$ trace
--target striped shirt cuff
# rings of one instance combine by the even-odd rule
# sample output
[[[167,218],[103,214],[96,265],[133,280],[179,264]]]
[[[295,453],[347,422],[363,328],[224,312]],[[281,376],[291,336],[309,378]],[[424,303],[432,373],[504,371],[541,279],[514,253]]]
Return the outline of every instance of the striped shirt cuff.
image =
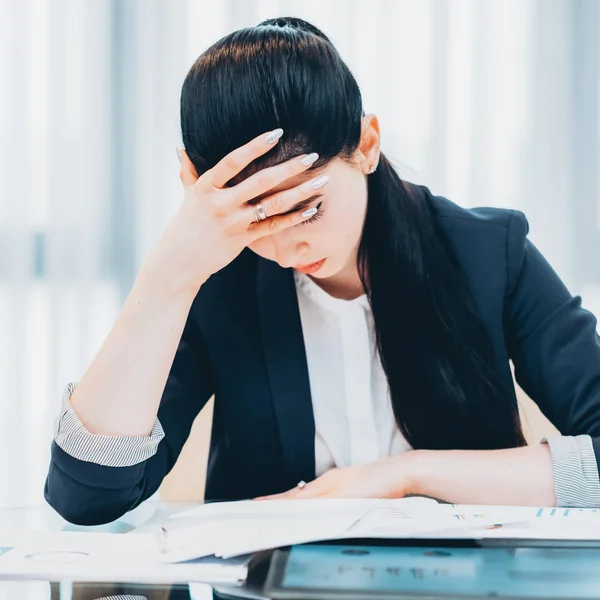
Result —
[[[591,438],[588,434],[577,436],[562,436],[544,437],[541,441],[548,444],[552,459],[556,501],[558,507],[600,508],[600,478]]]
[[[81,422],[71,405],[70,398],[77,385],[77,381],[68,384],[64,391],[61,410],[55,422],[55,442],[65,452],[76,459],[110,467],[126,467],[138,464],[156,454],[160,442],[165,436],[162,426],[157,418],[149,436],[114,436],[95,434],[88,431]]]

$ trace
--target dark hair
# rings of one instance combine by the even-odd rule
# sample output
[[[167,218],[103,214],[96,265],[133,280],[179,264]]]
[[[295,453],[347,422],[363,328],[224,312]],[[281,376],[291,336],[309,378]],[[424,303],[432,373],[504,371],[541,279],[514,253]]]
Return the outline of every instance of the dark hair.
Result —
[[[379,352],[389,385],[397,425],[414,448],[444,449],[449,448],[476,449],[511,447],[524,444],[514,393],[503,384],[494,367],[494,353],[489,336],[478,316],[460,268],[434,218],[430,204],[418,187],[403,182],[386,157],[381,153],[376,173],[368,176],[368,205],[359,252],[358,268],[372,308]],[[181,99],[182,140],[189,156],[199,174],[215,165],[224,155],[263,132],[282,127],[286,133],[276,147],[245,169],[240,178],[304,152],[319,152],[319,159],[313,168],[324,166],[336,157],[351,161],[361,138],[362,97],[356,81],[328,38],[316,27],[301,19],[286,17],[264,21],[257,26],[238,30],[218,41],[198,58],[184,81]]]

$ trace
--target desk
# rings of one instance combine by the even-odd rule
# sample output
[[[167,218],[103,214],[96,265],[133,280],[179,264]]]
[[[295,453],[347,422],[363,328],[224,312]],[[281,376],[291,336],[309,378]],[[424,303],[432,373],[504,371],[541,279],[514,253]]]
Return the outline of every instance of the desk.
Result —
[[[0,600],[96,600],[107,598],[113,600],[191,600],[187,585],[179,585],[173,586],[157,585],[90,583],[50,582],[0,581]],[[167,516],[197,505],[193,503],[175,503],[149,500],[144,503],[118,520],[105,525],[86,527],[69,524],[48,505],[42,505],[34,507],[17,507],[0,509],[0,530],[13,529],[53,531],[61,530],[78,531],[94,531],[114,533],[124,533],[134,530],[143,531]],[[206,600],[213,597],[210,586],[206,586],[204,597],[198,600]]]
[[[471,579],[495,589],[490,566],[503,577],[513,578],[511,584],[519,577],[519,594],[528,589],[528,598],[544,598],[562,587],[561,598],[571,597],[572,586],[580,579],[587,585],[578,587],[582,598],[600,598],[600,549],[587,549],[579,562],[580,568],[572,572],[565,572],[566,549],[552,549],[553,556],[544,557],[536,551],[515,549],[515,558],[497,562],[498,553],[490,552],[490,548],[479,549],[469,562],[463,562],[464,554],[472,553],[455,550],[423,548],[423,544],[435,546],[441,542],[431,541],[418,543],[417,552],[431,562],[416,570],[426,574],[429,570],[434,574],[449,575],[449,579],[438,579],[427,598],[453,597],[458,600],[460,595],[449,596],[457,588],[469,589]],[[114,583],[73,583],[66,581],[43,582],[0,581],[0,600],[210,600],[214,598],[243,597],[258,599],[263,598],[262,583],[266,568],[255,574],[256,588],[251,581],[247,586],[213,589],[208,585],[194,585],[194,596],[186,585],[157,585]],[[115,522],[95,527],[82,527],[70,525],[49,507],[0,509],[0,531],[10,528],[33,530],[70,530],[115,532],[143,531],[170,515],[195,505],[191,503],[170,503],[159,501],[148,501]],[[380,560],[374,568],[372,559],[379,553],[372,548],[361,550],[359,546],[337,550],[346,562],[355,561],[354,569],[361,570],[362,584],[352,584],[351,590],[371,590],[370,584],[365,588],[362,571],[389,570],[387,563],[399,564],[392,570],[411,574],[415,569],[407,569],[402,557],[415,542],[403,542],[404,548],[388,549],[386,562]],[[326,554],[335,555],[335,547],[328,550],[304,546],[299,549],[304,556],[313,551],[317,557],[303,564],[299,562],[291,573],[295,576],[302,571],[303,581],[310,581],[313,588],[316,577],[329,577],[335,570],[327,570]],[[507,597],[494,591],[494,597]],[[457,544],[473,544],[465,540]],[[486,597],[478,589],[479,598]],[[414,587],[404,586],[406,592]],[[424,598],[419,593],[413,598]],[[310,597],[318,600],[318,594]],[[402,595],[406,599],[414,596]],[[371,553],[371,559],[364,558]]]

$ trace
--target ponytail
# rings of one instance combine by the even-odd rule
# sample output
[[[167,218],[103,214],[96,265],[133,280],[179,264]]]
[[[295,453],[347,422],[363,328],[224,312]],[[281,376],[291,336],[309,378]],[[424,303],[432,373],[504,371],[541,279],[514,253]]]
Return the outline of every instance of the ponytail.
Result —
[[[368,177],[368,206],[359,253],[359,272],[369,298],[374,318],[377,346],[389,386],[394,415],[400,430],[414,448],[445,449],[487,449],[520,446],[525,444],[514,396],[502,382],[494,368],[493,348],[487,332],[472,305],[471,294],[448,244],[435,222],[429,199],[418,187],[402,181],[386,157],[382,154],[376,171]]]

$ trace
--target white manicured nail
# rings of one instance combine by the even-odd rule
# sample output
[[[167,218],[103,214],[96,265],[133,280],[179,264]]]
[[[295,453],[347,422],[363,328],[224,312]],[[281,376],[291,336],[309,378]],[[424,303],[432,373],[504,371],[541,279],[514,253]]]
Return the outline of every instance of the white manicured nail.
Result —
[[[300,162],[304,166],[309,166],[315,162],[318,158],[320,156],[316,153],[311,153],[302,158]]]
[[[318,189],[324,186],[329,180],[329,176],[325,175],[318,178],[311,184],[314,189]]]
[[[307,218],[311,217],[316,214],[318,210],[316,207],[312,207],[302,212],[301,215],[303,218]]]
[[[276,141],[283,136],[283,129],[279,128],[278,128],[269,133],[265,138],[265,141],[270,144],[274,143]]]

